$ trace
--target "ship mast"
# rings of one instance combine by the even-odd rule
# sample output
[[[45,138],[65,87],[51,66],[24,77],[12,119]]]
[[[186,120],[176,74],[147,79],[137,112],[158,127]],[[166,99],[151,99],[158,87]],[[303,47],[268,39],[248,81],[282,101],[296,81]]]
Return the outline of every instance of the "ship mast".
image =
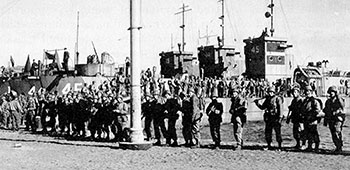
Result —
[[[274,31],[274,26],[273,22],[274,16],[273,11],[274,13],[274,5],[273,0],[271,0],[271,2],[268,6],[269,9],[270,7],[270,12],[266,12],[265,15],[266,18],[269,18],[270,16],[270,21],[271,27],[270,30],[271,36],[272,38],[274,33],[275,29]]]
[[[218,18],[221,20],[221,24],[220,26],[222,30],[221,41],[220,39],[221,43],[221,46],[224,46],[224,34],[225,30],[224,25],[224,11],[225,13],[224,8],[224,0],[220,0],[217,2],[221,2],[222,12],[221,16]]]
[[[191,11],[193,9],[185,9],[189,7],[187,4],[186,6],[183,2],[183,6],[180,8],[178,8],[182,10],[181,11],[176,13],[175,14],[175,15],[180,14],[182,14],[182,25],[180,27],[182,30],[182,51],[185,51],[185,43],[186,45],[185,40],[185,12]]]
[[[79,10],[77,13],[77,31],[76,36],[75,51],[75,56],[74,65],[78,64],[79,60],[78,44],[79,38]]]

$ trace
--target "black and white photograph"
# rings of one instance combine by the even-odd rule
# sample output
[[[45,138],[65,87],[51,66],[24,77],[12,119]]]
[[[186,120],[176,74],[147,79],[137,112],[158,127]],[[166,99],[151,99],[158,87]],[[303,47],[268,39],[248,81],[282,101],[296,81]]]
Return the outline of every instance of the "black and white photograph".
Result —
[[[0,170],[142,170],[146,169],[163,170],[232,170],[350,170],[350,57],[350,1],[344,0],[143,0],[0,0]]]

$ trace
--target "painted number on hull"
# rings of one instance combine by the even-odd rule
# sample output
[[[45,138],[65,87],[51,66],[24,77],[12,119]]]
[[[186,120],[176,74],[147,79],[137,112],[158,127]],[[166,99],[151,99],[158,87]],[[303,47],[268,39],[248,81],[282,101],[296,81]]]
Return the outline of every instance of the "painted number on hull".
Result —
[[[62,90],[62,94],[68,94],[69,92],[72,88],[71,83],[67,83]],[[74,91],[80,91],[82,87],[83,83],[74,83],[73,90]]]
[[[35,94],[36,93],[36,89],[34,85],[32,88],[31,86],[31,88],[28,92],[29,95]]]

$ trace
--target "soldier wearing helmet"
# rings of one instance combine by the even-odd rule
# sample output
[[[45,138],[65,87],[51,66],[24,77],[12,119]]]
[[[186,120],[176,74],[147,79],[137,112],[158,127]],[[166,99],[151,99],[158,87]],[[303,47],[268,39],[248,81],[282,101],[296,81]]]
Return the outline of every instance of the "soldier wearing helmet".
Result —
[[[231,121],[232,124],[233,122],[233,126],[234,136],[237,143],[236,149],[240,150],[243,145],[243,141],[242,137],[243,127],[246,122],[247,117],[246,115],[247,105],[247,101],[240,95],[240,91],[238,88],[234,88],[232,92],[231,105],[229,112],[232,114]]]
[[[12,93],[9,97],[8,108],[7,108],[10,114],[11,119],[12,129],[17,131],[18,130],[19,130],[20,123],[21,119],[21,115],[23,112],[23,110],[18,100],[17,99],[17,95],[14,93]]]
[[[311,151],[313,150],[312,145],[314,142],[315,144],[314,152],[318,152],[320,141],[319,134],[317,128],[318,121],[322,115],[321,101],[313,96],[313,91],[312,87],[308,85],[308,86],[305,87],[305,96],[306,96],[302,104],[301,108],[304,115],[304,120],[305,134],[307,138],[308,142],[308,144],[307,151]],[[301,148],[304,149],[304,148],[305,147]]]
[[[165,101],[164,107],[166,115],[166,117],[168,120],[168,137],[166,141],[168,145],[174,146],[178,146],[177,136],[176,131],[176,122],[179,117],[179,115],[180,105],[177,99],[172,97],[172,95],[170,91],[165,91],[166,103]],[[173,143],[171,143],[171,140],[173,140]]]
[[[266,125],[265,128],[265,136],[267,144],[267,149],[272,149],[271,145],[272,141],[272,130],[274,130],[276,134],[276,139],[278,143],[278,149],[280,150],[282,147],[281,126],[281,122],[283,117],[282,112],[282,103],[283,101],[279,96],[275,95],[275,89],[274,87],[270,87],[269,89],[268,87],[268,94],[263,103],[264,104],[260,104],[258,100],[254,100],[255,103],[259,109],[264,110],[264,120]]]
[[[286,123],[289,124],[290,120],[293,124],[293,137],[294,137],[296,141],[296,145],[295,147],[296,149],[300,149],[301,147],[301,143],[300,143],[302,140],[302,145],[305,145],[306,143],[304,135],[304,126],[303,122],[304,116],[302,111],[301,110],[303,99],[300,94],[300,88],[298,87],[294,87],[291,91],[293,98],[289,107],[288,108],[289,110]]]
[[[324,114],[325,112],[324,125],[327,126],[328,124],[332,137],[332,139],[336,147],[335,152],[341,152],[342,150],[343,143],[342,138],[342,128],[345,120],[345,116],[344,111],[345,103],[344,99],[338,96],[338,92],[336,86],[331,86],[330,88],[329,86],[327,93],[329,94],[329,98],[326,100],[325,107],[323,110]]]

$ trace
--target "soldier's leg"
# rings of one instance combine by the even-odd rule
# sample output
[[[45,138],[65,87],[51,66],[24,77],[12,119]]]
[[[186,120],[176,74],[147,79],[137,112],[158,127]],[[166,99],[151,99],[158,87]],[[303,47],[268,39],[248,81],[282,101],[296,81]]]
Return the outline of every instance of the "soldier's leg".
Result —
[[[18,112],[14,114],[15,124],[15,130],[18,130],[20,126],[21,122],[21,113],[18,113]]]
[[[274,128],[276,135],[276,140],[278,143],[278,147],[281,148],[282,147],[282,143],[281,128],[281,124],[280,123],[276,123],[274,124]]]
[[[168,130],[166,128],[165,124],[164,119],[161,119],[159,122],[159,126],[164,138],[167,139],[169,138]]]
[[[300,129],[299,123],[294,123],[293,126],[293,136],[296,141],[296,146],[294,147],[300,147],[300,133],[299,129]]]
[[[159,121],[161,120],[154,119],[153,123],[154,127],[155,139],[157,140],[156,144],[160,144],[161,135],[160,132],[160,122]]]
[[[168,124],[168,131],[169,139],[173,139],[174,143],[178,144],[177,143],[177,139],[176,128],[176,119],[169,119]]]
[[[268,147],[271,147],[272,139],[272,130],[273,128],[271,123],[270,122],[266,122],[265,129],[265,137]]]
[[[341,150],[342,146],[342,140],[341,127],[342,123],[340,122],[333,122],[335,123],[331,123],[330,122],[329,127],[332,137],[332,139],[336,147],[336,150]]]
[[[200,145],[200,128],[199,121],[195,121],[194,123],[193,121],[191,128],[192,136],[195,141],[195,145],[198,146]]]
[[[217,141],[217,137],[215,133],[215,124],[213,122],[209,122],[211,136],[214,143],[218,142]]]
[[[242,123],[240,117],[236,117],[236,118],[233,124],[234,128],[234,136],[237,143],[237,147],[240,147],[241,146],[243,142],[242,137],[243,128],[242,127]]]
[[[221,141],[220,128],[220,123],[216,123],[214,126],[214,130],[215,132],[214,131],[216,138],[216,145],[219,146]]]
[[[151,126],[152,118],[149,117],[145,117],[145,121],[144,130],[146,134],[147,139],[145,140],[149,140],[147,141],[151,140],[152,136],[151,131]]]

